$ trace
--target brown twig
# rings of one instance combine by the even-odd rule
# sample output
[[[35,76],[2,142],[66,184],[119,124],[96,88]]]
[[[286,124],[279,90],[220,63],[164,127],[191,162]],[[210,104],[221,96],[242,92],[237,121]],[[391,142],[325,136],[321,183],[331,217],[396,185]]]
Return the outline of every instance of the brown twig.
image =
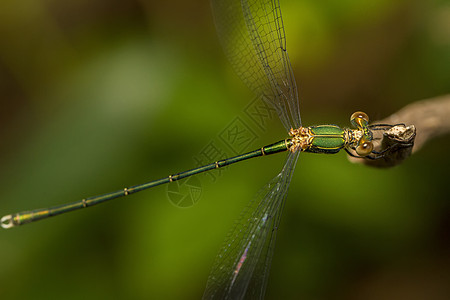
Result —
[[[420,101],[410,104],[388,117],[379,121],[373,122],[373,124],[406,124],[404,125],[399,125],[385,131],[374,131],[374,140],[375,151],[383,152],[383,157],[375,160],[364,159],[349,157],[350,161],[376,167],[391,167],[399,164],[412,154],[418,151],[429,140],[433,138],[450,132],[450,95],[437,97]]]

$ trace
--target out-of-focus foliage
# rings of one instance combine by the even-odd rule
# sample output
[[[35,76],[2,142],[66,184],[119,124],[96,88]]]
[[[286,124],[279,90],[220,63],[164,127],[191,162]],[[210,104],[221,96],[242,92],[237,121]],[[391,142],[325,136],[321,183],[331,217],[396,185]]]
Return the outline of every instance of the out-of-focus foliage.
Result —
[[[0,1],[0,164],[0,215],[73,201],[165,176],[198,165],[195,159],[238,117],[242,117],[253,96],[234,74],[223,55],[216,37],[208,1],[127,1],[121,0],[13,1]],[[448,294],[449,266],[448,137],[434,141],[402,165],[391,170],[376,170],[347,162],[344,154],[332,156],[301,154],[279,232],[267,294],[268,299],[444,299]],[[96,298],[123,299],[198,299],[202,294],[213,259],[226,233],[248,200],[280,169],[284,156],[280,155],[242,163],[215,173],[215,179],[207,175],[198,176],[202,183],[202,194],[198,204],[188,209],[180,209],[169,203],[166,187],[161,187],[109,203],[0,233],[0,299]],[[364,110],[374,119],[385,117],[410,102],[450,92],[450,0],[393,1],[280,0],[287,37],[287,45],[298,84],[304,125],[331,123],[346,125],[352,111]],[[257,136],[251,149],[285,137],[282,127],[275,117]],[[232,156],[230,149],[223,148],[223,152]]]

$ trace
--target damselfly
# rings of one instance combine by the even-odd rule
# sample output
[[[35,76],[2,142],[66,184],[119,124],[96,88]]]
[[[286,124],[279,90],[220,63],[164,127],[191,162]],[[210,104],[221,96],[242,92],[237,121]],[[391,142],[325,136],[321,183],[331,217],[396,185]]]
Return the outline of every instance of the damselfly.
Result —
[[[1,227],[9,228],[79,209],[89,207],[112,199],[129,195],[156,186],[176,181],[193,175],[212,170],[252,158],[283,152],[288,152],[285,163],[280,173],[266,185],[263,189],[252,201],[225,243],[217,258],[207,284],[204,298],[220,298],[239,299],[244,297],[263,298],[268,277],[277,229],[293,172],[300,152],[324,153],[329,154],[336,153],[343,149],[353,156],[375,159],[383,154],[373,150],[373,130],[386,129],[387,125],[369,125],[369,118],[365,113],[357,112],[351,116],[352,130],[334,125],[323,125],[302,127],[296,84],[286,48],[286,42],[279,0],[257,0],[249,1],[227,0],[213,0],[212,3],[217,29],[225,52],[241,79],[261,98],[274,107],[283,125],[288,133],[288,137],[277,142],[243,154],[142,184],[125,188],[118,191],[62,205],[7,215],[1,218]]]

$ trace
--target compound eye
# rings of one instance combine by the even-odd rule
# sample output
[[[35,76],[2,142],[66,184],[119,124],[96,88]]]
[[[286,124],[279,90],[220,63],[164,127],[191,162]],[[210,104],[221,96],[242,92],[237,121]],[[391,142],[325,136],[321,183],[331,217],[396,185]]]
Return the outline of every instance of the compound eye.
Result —
[[[370,154],[373,150],[373,143],[369,141],[361,144],[356,147],[356,153],[361,156],[366,156]]]
[[[362,127],[363,125],[367,125],[369,122],[369,118],[367,114],[363,112],[359,111],[352,114],[350,120],[353,125],[358,127]]]
[[[367,122],[369,122],[369,118],[367,114],[363,112],[359,111],[357,112],[356,112],[352,114],[350,119],[352,120],[350,121],[357,119],[362,119],[366,121]]]

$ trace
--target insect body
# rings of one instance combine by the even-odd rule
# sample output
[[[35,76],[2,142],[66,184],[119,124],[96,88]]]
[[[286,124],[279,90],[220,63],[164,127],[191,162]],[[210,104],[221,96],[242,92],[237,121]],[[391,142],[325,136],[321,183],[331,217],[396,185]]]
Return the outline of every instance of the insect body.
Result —
[[[350,119],[352,124],[357,128],[354,129],[342,128],[336,125],[322,125],[306,127],[301,127],[297,129],[291,129],[289,133],[292,137],[291,141],[292,145],[289,150],[293,152],[300,150],[301,151],[316,153],[333,154],[338,152],[343,148],[348,152],[349,149],[354,149],[359,156],[364,157],[372,153],[373,149],[372,139],[373,135],[368,125],[369,119],[366,113],[360,112],[354,112]]]
[[[351,115],[351,123],[357,128],[353,129],[343,129],[335,125],[322,125],[306,127],[300,127],[289,131],[290,138],[268,145],[256,150],[240,155],[212,163],[201,167],[171,175],[163,178],[146,183],[122,189],[118,191],[98,196],[88,198],[68,204],[48,208],[22,212],[5,216],[1,218],[1,225],[4,229],[43,219],[71,211],[92,206],[116,198],[126,196],[159,185],[168,183],[200,173],[216,169],[245,160],[256,157],[288,151],[294,153],[298,151],[317,153],[333,154],[345,149],[350,155],[355,156],[348,150],[353,149],[360,157],[376,158],[371,155],[371,153],[378,154],[373,152],[372,137],[372,133],[368,123],[369,119],[366,113],[361,112],[357,112]]]

